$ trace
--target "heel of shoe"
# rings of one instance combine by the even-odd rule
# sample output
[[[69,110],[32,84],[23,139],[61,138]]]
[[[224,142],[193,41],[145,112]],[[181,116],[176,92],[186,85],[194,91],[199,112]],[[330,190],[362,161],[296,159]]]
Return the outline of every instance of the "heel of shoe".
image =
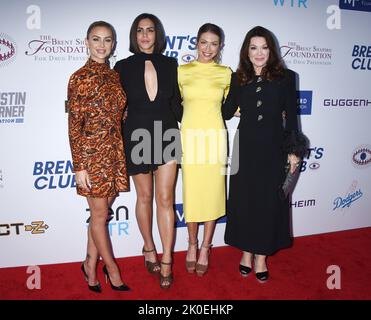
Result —
[[[205,265],[197,262],[195,268],[196,274],[200,277],[204,276],[208,270],[209,263]],[[212,244],[208,244],[210,245],[202,245],[200,246],[207,249],[207,254],[209,257],[210,253],[210,250],[212,246]]]
[[[196,260],[186,260],[186,269],[188,273],[194,273],[196,269]],[[189,245],[189,247],[196,247],[196,259],[197,259],[198,241],[192,243],[191,241],[188,241]]]
[[[145,267],[149,273],[154,274],[158,274],[160,271],[160,264],[158,261],[154,262],[147,261],[145,255],[145,253],[149,253],[154,252],[156,253],[156,251],[155,249],[149,250],[145,250],[144,246],[142,249],[142,253],[144,257],[144,263]],[[157,257],[157,254],[156,255]]]
[[[129,291],[131,290],[127,285],[123,283],[122,285],[117,286],[113,285],[109,276],[108,270],[107,269],[105,264],[103,267],[103,272],[105,275],[106,284],[108,282],[109,282],[112,289],[112,290],[119,291]]]
[[[84,261],[81,265],[81,271],[82,271],[84,275],[85,281],[88,281],[88,276],[85,270],[84,263]]]
[[[88,288],[89,290],[94,292],[96,293],[100,293],[102,292],[101,287],[99,281],[98,284],[92,286],[88,284]],[[88,282],[88,276],[85,270],[84,263],[84,261],[81,265],[81,271],[82,271],[86,282]]]
[[[160,287],[163,289],[169,289],[172,284],[173,280],[173,275],[172,270],[168,276],[163,276],[161,272],[160,273]],[[164,265],[172,265],[172,262],[165,262],[161,261],[161,264]]]
[[[108,273],[108,269],[107,271],[105,264],[102,269],[102,270],[104,274],[105,279],[105,283],[107,284],[109,279]]]

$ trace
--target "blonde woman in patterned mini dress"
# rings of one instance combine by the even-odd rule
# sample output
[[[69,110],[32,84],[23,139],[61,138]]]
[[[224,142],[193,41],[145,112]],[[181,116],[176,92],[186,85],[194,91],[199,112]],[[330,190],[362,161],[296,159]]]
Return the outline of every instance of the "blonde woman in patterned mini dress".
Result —
[[[88,238],[86,259],[81,265],[81,269],[90,290],[98,293],[102,291],[97,276],[97,264],[101,256],[104,262],[103,271],[113,290],[122,291],[130,290],[121,277],[119,268],[114,259],[106,223],[110,206],[119,192],[129,191],[129,184],[126,170],[125,157],[121,133],[121,123],[124,116],[124,109],[126,102],[126,96],[120,84],[118,75],[115,71],[110,69],[107,59],[112,53],[116,40],[116,34],[114,29],[108,22],[98,21],[90,25],[87,32],[86,44],[89,50],[89,58],[85,65],[70,76],[68,87],[69,129],[69,137],[78,194],[86,197],[90,211],[90,220],[88,230]]]

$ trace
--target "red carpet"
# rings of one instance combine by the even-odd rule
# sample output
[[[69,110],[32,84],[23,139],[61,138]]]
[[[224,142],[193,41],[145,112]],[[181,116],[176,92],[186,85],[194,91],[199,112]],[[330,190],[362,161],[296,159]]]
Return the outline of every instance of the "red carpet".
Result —
[[[279,252],[268,260],[268,265],[271,277],[267,283],[263,284],[258,283],[253,273],[246,278],[242,278],[238,272],[238,266],[240,259],[240,251],[230,247],[213,248],[211,253],[209,272],[202,278],[187,273],[185,269],[185,252],[174,253],[174,283],[170,290],[160,290],[158,278],[147,273],[144,268],[142,257],[123,258],[118,260],[125,281],[132,288],[132,292],[113,292],[109,286],[104,283],[104,278],[100,264],[99,277],[102,284],[103,293],[95,294],[89,291],[80,271],[80,263],[75,263],[41,266],[41,289],[28,290],[26,286],[26,280],[30,275],[26,273],[26,267],[0,269],[0,299],[6,300],[11,299],[86,299],[167,300],[171,299],[182,300],[198,300],[285,299],[371,299],[371,228],[358,229],[318,235],[295,238],[293,247]],[[341,289],[328,289],[326,283],[329,276],[326,272],[329,265],[336,265],[340,267],[341,273]]]

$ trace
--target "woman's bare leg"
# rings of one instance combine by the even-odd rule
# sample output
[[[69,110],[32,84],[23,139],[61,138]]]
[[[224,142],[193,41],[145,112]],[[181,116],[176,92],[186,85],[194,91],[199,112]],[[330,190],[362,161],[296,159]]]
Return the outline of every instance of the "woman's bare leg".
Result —
[[[197,257],[198,239],[198,223],[196,222],[189,222],[188,224],[187,222],[188,236],[188,249],[186,259],[186,261],[197,261]]]
[[[157,222],[162,243],[163,251],[162,261],[166,263],[171,262],[172,256],[172,251],[174,239],[174,231],[175,215],[173,206],[174,204],[174,192],[176,175],[177,165],[175,161],[159,166],[155,173],[155,195],[157,207]],[[164,277],[171,273],[171,265],[161,264],[161,272]]]
[[[89,285],[95,285],[97,284],[96,275],[96,269],[98,260],[100,256],[97,248],[92,237],[91,232],[90,224],[89,223],[88,230],[88,234],[87,253],[86,258],[84,264],[84,268],[88,276],[88,281]],[[115,197],[109,197],[108,200],[108,207],[109,209],[112,205],[115,199]]]
[[[151,172],[146,174],[139,174],[132,176],[136,190],[137,197],[136,206],[136,217],[139,228],[144,241],[144,250],[151,250],[155,248],[152,232],[152,225],[153,217],[152,210],[153,188],[153,176]],[[156,262],[157,260],[156,252],[152,252],[144,253],[146,260],[152,262]],[[159,272],[159,267],[154,267],[156,268],[152,271]]]
[[[90,228],[92,242],[95,246],[98,252],[98,255],[101,256],[106,266],[109,273],[112,284],[116,286],[119,286],[123,284],[120,274],[119,269],[114,259],[110,239],[108,233],[106,222],[108,215],[108,206],[109,202],[108,198],[97,198],[87,197],[88,202],[90,210],[90,219],[89,230]]]
[[[200,252],[199,256],[198,263],[204,265],[208,265],[209,248],[212,243],[212,240],[215,228],[216,222],[215,220],[211,221],[208,221],[204,223],[204,231],[202,244],[200,247]]]

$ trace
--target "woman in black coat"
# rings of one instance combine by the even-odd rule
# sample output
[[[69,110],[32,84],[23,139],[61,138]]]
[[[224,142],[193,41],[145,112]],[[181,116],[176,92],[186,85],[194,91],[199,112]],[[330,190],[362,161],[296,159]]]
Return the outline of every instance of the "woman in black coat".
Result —
[[[228,203],[227,208],[227,222],[225,234],[225,242],[242,250],[243,254],[239,267],[241,275],[246,276],[251,272],[253,260],[257,279],[262,282],[268,280],[268,271],[266,263],[266,256],[271,255],[279,249],[290,246],[291,242],[288,199],[280,200],[279,191],[286,177],[285,166],[289,162],[291,174],[296,171],[301,159],[292,151],[287,151],[284,146],[289,137],[293,143],[298,136],[297,105],[295,75],[293,71],[285,69],[278,55],[273,36],[270,31],[262,27],[255,27],[247,33],[241,49],[239,66],[237,72],[232,76],[230,92],[222,109],[224,118],[229,120],[240,106],[240,121],[234,143]],[[285,127],[283,121],[283,114],[285,119]]]

